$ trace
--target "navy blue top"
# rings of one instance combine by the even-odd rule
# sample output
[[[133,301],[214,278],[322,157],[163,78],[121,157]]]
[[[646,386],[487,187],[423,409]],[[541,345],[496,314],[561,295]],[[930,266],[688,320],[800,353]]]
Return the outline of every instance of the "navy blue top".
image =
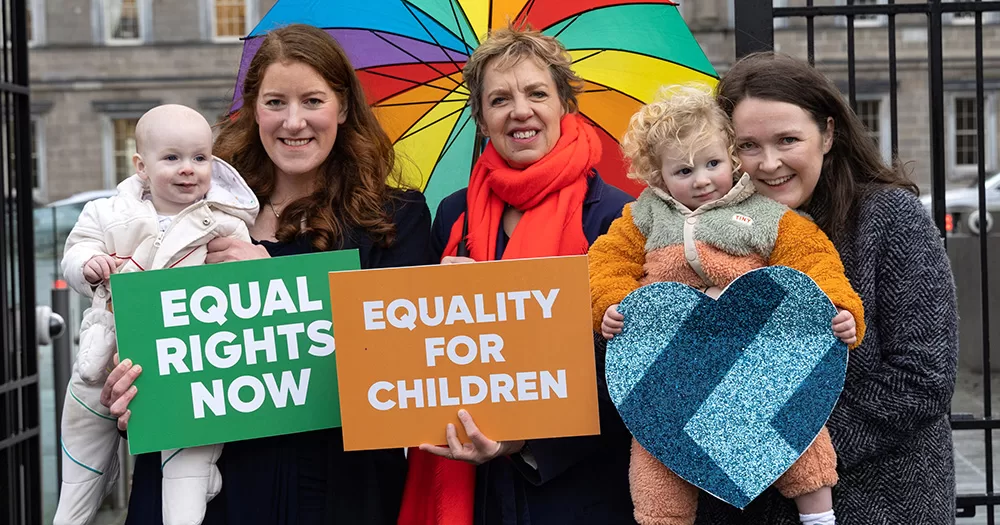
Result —
[[[528,440],[527,447],[537,462],[537,470],[527,465],[519,455],[498,458],[477,468],[475,522],[479,525],[602,525],[635,524],[628,477],[631,437],[610,399],[604,376],[605,341],[595,334],[595,342],[601,434],[597,436]],[[633,200],[628,194],[604,182],[596,173],[589,180],[583,208],[583,230],[590,244],[607,231],[612,221],[620,217],[624,205]],[[468,206],[464,188],[445,198],[439,205],[432,228],[431,244],[434,257],[439,260],[455,223]],[[499,261],[508,240],[501,227],[495,258]]]
[[[222,475],[222,491],[208,506],[204,525],[233,525],[396,524],[408,465],[401,449],[344,452],[341,428],[226,443],[218,465]],[[395,242],[387,248],[375,244],[361,228],[352,229],[343,243],[342,249],[358,249],[362,268],[385,268],[428,264],[430,216],[423,194],[406,191],[396,203],[392,218],[398,230]],[[160,453],[139,455],[136,459],[127,525],[162,525]],[[289,243],[261,242],[272,257],[315,252],[307,237],[301,237]]]

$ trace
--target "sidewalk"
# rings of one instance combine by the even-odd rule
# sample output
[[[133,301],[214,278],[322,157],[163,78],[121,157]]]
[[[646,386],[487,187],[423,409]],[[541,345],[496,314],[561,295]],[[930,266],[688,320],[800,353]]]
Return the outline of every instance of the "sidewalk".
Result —
[[[954,436],[957,493],[962,494],[984,494],[986,490],[985,431],[955,431]],[[970,413],[976,417],[982,417],[984,408],[983,397],[983,378],[981,374],[960,370],[956,384],[956,389],[952,404],[953,413]],[[991,382],[992,413],[995,418],[1000,413],[1000,373],[994,373]],[[995,492],[1000,487],[1000,480],[997,476],[1000,471],[997,467],[1000,457],[1000,432],[994,432],[992,440],[994,463],[993,470]],[[979,507],[974,518],[956,518],[956,525],[978,525],[987,523],[986,507]],[[1000,519],[1000,513],[994,511],[994,516]]]
[[[985,459],[985,433],[981,431],[958,431],[954,435],[957,493],[983,494],[986,490]],[[970,413],[977,417],[981,417],[983,413],[983,383],[981,374],[960,370],[952,405],[954,413]],[[94,525],[121,525],[126,517],[124,511],[109,510],[101,511]],[[1000,469],[996,468],[1000,460],[1000,432],[995,432],[993,438],[994,472],[995,490],[1000,489]],[[1000,373],[994,373],[992,380],[992,411],[995,417],[1000,413]],[[974,518],[956,518],[956,525],[983,525],[987,523],[986,511],[985,507],[979,507]],[[1000,523],[1000,512],[994,511],[995,516]]]

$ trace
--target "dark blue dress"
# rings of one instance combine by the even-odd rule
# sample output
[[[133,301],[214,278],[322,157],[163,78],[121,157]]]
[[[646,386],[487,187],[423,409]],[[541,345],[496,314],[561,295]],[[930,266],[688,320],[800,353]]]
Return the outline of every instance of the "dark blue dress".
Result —
[[[402,449],[344,452],[341,428],[226,443],[218,465],[222,474],[223,486],[221,493],[209,503],[204,525],[223,525],[396,524],[407,466]],[[343,249],[359,249],[362,268],[400,267],[428,264],[430,216],[423,194],[406,191],[394,205],[393,215],[397,230],[396,242],[388,249],[375,245],[363,230],[354,228],[344,242]],[[127,525],[162,525],[160,453],[139,455],[136,459]],[[315,252],[307,237],[288,243],[262,242],[272,257]]]
[[[475,525],[608,525],[635,524],[628,477],[632,436],[622,422],[608,394],[604,374],[605,341],[597,335],[595,342],[601,434],[597,436],[528,440],[527,446],[537,463],[538,469],[530,468],[518,455],[498,458],[476,468]],[[625,204],[633,200],[629,195],[606,183],[596,173],[589,179],[582,217],[584,233],[591,245],[619,217]],[[432,251],[439,261],[454,224],[467,207],[466,190],[462,189],[444,199],[439,206],[432,229]],[[495,259],[501,259],[508,240],[502,231],[498,238]]]

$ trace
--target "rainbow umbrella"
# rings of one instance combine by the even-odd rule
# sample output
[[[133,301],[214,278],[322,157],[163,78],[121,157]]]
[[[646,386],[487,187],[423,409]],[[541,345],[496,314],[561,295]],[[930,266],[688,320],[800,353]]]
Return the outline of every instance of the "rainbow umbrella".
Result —
[[[604,148],[603,161],[596,167],[606,180],[635,195],[641,188],[627,179],[617,140],[624,134],[630,117],[665,84],[700,81],[714,85],[717,81],[715,70],[691,34],[673,2],[666,0],[638,2],[611,0],[278,0],[246,39],[235,91],[239,95],[245,73],[266,32],[296,22],[323,28],[343,46],[356,69],[376,114],[394,144],[406,184],[422,189],[433,211],[442,198],[467,184],[477,144],[476,127],[468,105],[469,93],[462,83],[462,66],[491,28],[505,26],[508,21],[533,27],[560,40],[572,56],[574,71],[585,80],[584,91],[579,98],[581,114],[598,128]],[[233,110],[242,103],[236,98]]]

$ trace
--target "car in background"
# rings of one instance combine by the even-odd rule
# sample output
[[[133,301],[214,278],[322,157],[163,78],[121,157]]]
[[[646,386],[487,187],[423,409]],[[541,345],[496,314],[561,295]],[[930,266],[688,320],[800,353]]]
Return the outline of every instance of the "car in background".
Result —
[[[108,197],[115,195],[118,190],[95,190],[78,193],[65,199],[59,200],[33,210],[34,228],[35,254],[36,259],[56,259],[61,258],[64,243],[76,222],[86,203],[92,200]]]
[[[949,234],[966,234],[979,235],[981,223],[985,232],[991,232],[995,226],[995,218],[1000,212],[1000,171],[986,178],[985,185],[986,208],[981,218],[979,212],[979,199],[978,180],[968,187],[945,191],[946,223],[946,228]],[[932,213],[932,196],[928,194],[921,197],[921,202],[928,213]]]

